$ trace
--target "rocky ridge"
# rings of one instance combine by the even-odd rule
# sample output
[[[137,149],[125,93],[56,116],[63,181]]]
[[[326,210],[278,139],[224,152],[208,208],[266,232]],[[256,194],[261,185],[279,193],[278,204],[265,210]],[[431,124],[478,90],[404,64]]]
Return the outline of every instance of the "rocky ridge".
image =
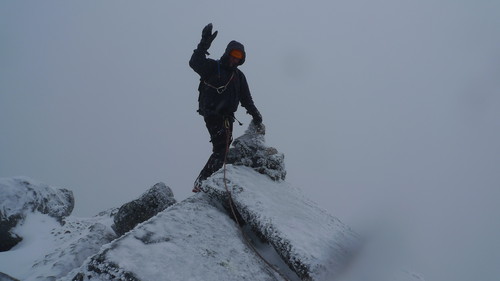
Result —
[[[228,164],[203,183],[203,191],[177,203],[171,190],[163,183],[156,184],[136,200],[101,213],[93,218],[83,219],[69,216],[74,199],[66,197],[67,190],[56,196],[43,197],[44,207],[23,202],[40,202],[28,198],[41,198],[36,196],[23,199],[21,194],[4,196],[0,202],[2,218],[21,213],[18,223],[33,212],[44,212],[56,217],[61,225],[52,229],[50,236],[54,247],[43,253],[43,257],[34,261],[28,275],[16,276],[0,266],[0,278],[7,280],[16,280],[12,275],[26,281],[37,280],[81,281],[86,280],[137,280],[145,281],[168,280],[283,280],[282,276],[286,276],[288,280],[312,280],[316,281],[343,280],[339,278],[359,251],[360,239],[354,231],[311,201],[298,189],[285,181],[286,173],[283,154],[276,149],[265,145],[265,126],[251,123],[245,133],[234,141],[228,156]],[[0,188],[13,194],[19,189],[32,186],[40,186],[43,191],[45,186],[37,185],[26,179],[0,179]],[[254,247],[279,269],[281,276],[275,272],[248,247],[241,233],[246,233]],[[415,274],[404,274],[403,278],[387,280],[424,280]],[[244,225],[242,229],[235,222],[229,202],[235,206],[239,221]]]

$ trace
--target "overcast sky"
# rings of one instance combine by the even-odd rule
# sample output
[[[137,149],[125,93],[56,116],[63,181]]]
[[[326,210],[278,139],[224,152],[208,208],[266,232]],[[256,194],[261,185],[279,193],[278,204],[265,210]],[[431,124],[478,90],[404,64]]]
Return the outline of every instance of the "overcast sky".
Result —
[[[1,1],[0,9],[0,177],[27,176],[47,184],[72,189],[76,198],[75,216],[89,216],[132,200],[158,181],[162,181],[172,188],[178,201],[190,196],[193,182],[209,155],[211,148],[202,118],[196,113],[198,76],[189,68],[188,61],[200,38],[202,28],[211,21],[219,33],[210,50],[212,58],[218,59],[229,41],[234,39],[244,43],[247,53],[246,63],[239,68],[246,74],[255,103],[262,113],[267,130],[267,143],[285,154],[289,182],[302,188],[312,200],[360,232],[372,231],[374,225],[392,225],[407,247],[411,268],[429,280],[498,280],[500,253],[500,1],[405,1],[310,1],[293,5],[286,1],[188,1]],[[241,108],[236,116],[246,125],[235,128],[235,136],[241,135],[251,118]]]

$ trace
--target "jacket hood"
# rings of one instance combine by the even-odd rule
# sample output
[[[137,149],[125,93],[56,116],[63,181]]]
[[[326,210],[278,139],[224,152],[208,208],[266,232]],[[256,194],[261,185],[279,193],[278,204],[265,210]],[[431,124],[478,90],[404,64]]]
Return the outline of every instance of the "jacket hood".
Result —
[[[221,58],[222,63],[223,62],[226,62],[228,58],[229,54],[232,50],[238,50],[242,52],[243,53],[243,57],[240,61],[238,65],[238,66],[243,64],[244,63],[246,58],[246,54],[244,49],[244,45],[234,40],[230,42],[229,42],[223,55]]]

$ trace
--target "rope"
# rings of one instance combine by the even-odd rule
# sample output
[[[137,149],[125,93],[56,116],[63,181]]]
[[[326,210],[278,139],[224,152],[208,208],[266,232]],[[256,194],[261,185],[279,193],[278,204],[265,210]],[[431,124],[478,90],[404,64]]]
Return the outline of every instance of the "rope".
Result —
[[[226,149],[224,158],[223,169],[223,173],[225,189],[228,194],[228,199],[231,211],[234,218],[240,230],[243,237],[249,248],[253,250],[258,257],[270,268],[281,276],[285,281],[290,281],[283,273],[261,255],[250,241],[250,240],[244,232],[242,227],[236,215],[236,207],[234,206],[234,202],[232,198],[232,194],[229,190],[228,185],[227,187],[226,168],[227,156],[229,151],[230,137],[231,137],[229,120],[226,118],[224,121],[224,126],[226,129],[227,140],[226,141]]]

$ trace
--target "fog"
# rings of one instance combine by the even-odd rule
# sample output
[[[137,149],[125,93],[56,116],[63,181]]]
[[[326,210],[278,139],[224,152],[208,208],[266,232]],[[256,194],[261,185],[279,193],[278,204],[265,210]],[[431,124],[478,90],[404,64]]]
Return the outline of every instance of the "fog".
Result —
[[[89,216],[132,200],[160,180],[172,188],[178,201],[190,196],[193,182],[212,150],[202,118],[196,113],[198,76],[188,67],[188,61],[201,36],[202,27],[211,22],[219,33],[210,50],[211,58],[218,59],[231,39],[245,44],[247,59],[240,69],[245,73],[256,105],[263,115],[267,144],[284,153],[288,172],[287,181],[302,188],[311,199],[359,232],[366,234],[382,229],[398,237],[393,246],[404,253],[408,267],[429,280],[497,280],[500,276],[500,205],[500,2],[490,1],[311,1],[293,5],[288,1],[253,1],[246,3],[231,1],[90,1],[74,2],[52,1],[1,1],[0,9],[0,177],[27,176],[48,184],[73,190],[76,199],[75,216]],[[241,135],[251,118],[240,108],[236,117],[246,125],[235,127],[235,136]]]

